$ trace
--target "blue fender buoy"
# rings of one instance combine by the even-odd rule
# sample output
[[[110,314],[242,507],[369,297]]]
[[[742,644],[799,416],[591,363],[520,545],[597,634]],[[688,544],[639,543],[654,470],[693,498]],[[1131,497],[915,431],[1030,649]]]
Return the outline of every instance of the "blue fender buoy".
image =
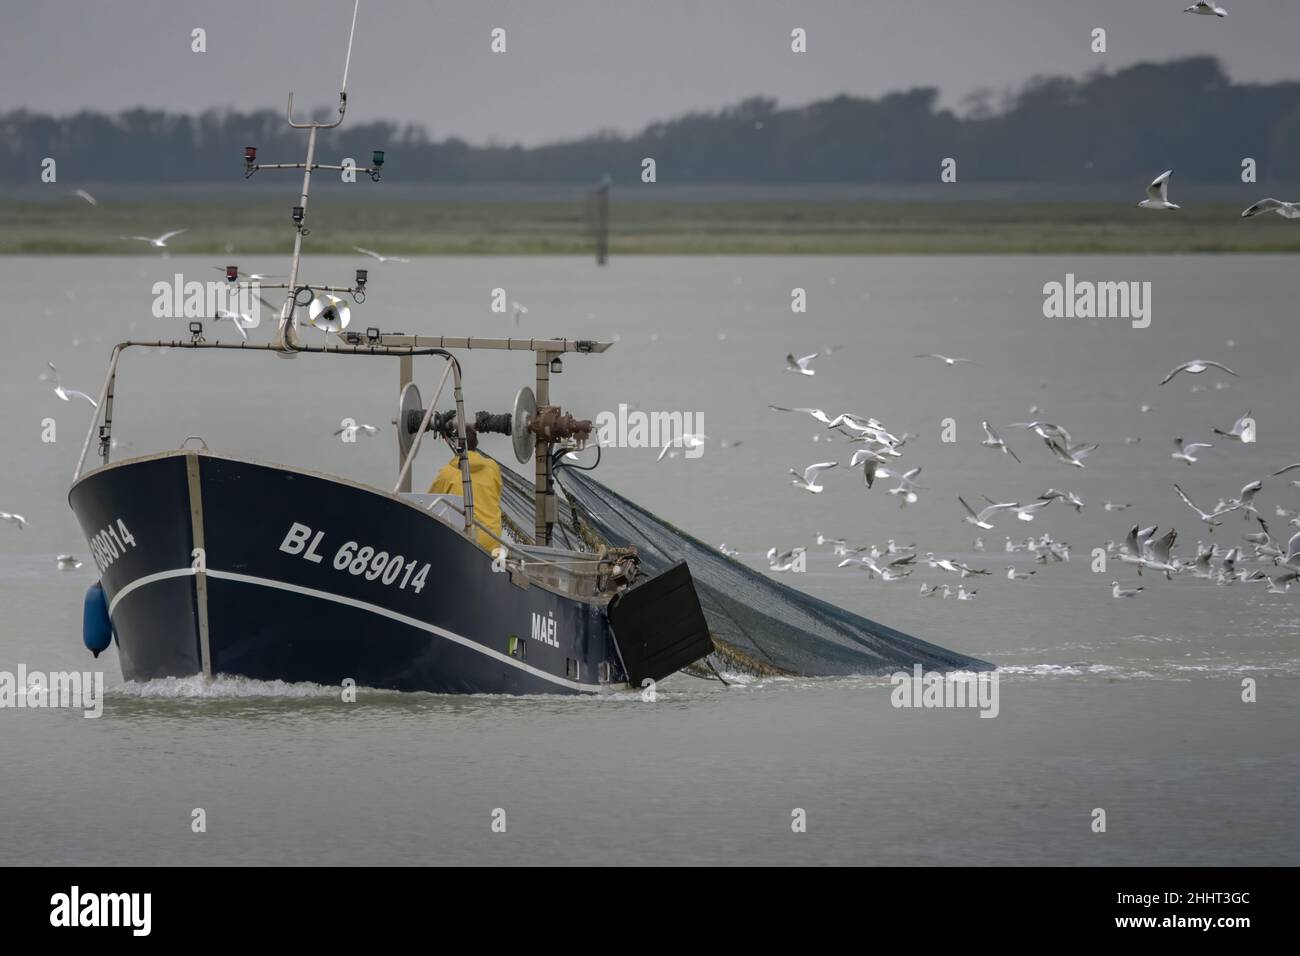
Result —
[[[112,643],[112,625],[109,617],[107,601],[101,584],[97,582],[88,588],[84,599],[83,614],[83,642],[96,658]]]

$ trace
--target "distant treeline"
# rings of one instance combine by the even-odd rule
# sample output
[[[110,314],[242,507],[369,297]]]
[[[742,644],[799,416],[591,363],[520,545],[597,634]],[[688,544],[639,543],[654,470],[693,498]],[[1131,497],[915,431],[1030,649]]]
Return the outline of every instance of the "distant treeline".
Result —
[[[1300,179],[1300,82],[1233,84],[1214,57],[1196,57],[1075,78],[1039,77],[997,103],[990,92],[971,94],[959,114],[936,108],[938,89],[919,88],[871,99],[843,95],[799,108],[779,108],[774,100],[755,97],[733,107],[652,124],[634,136],[600,133],[575,141],[534,147],[474,146],[453,137],[436,141],[424,127],[387,122],[349,123],[323,134],[317,157],[329,163],[350,155],[364,166],[373,147],[387,150],[386,176],[399,182],[593,182],[608,173],[616,184],[639,181],[643,157],[654,157],[660,183],[874,183],[937,182],[944,157],[957,159],[958,182],[1056,182],[1067,184],[1149,178],[1172,166],[1181,181],[1237,182],[1244,157],[1257,161],[1260,180]],[[243,113],[212,110],[193,116],[137,108],[114,116],[90,111],[61,117],[18,111],[0,115],[0,179],[9,184],[39,181],[42,158],[56,158],[60,182],[209,182],[240,177],[243,146],[256,145],[265,162],[300,160],[305,137],[287,128],[278,109]]]

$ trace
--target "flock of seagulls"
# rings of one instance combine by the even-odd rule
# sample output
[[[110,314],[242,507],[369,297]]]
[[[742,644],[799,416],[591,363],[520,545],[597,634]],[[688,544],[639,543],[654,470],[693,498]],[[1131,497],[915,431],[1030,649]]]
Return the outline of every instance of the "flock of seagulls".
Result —
[[[1170,179],[1173,173],[1171,169],[1165,171],[1155,178],[1146,188],[1147,198],[1137,203],[1140,208],[1161,211],[1182,209],[1180,205],[1170,202],[1168,196]],[[1253,204],[1241,213],[1241,218],[1252,218],[1271,211],[1285,219],[1300,219],[1300,205],[1272,198],[1265,198]]]
[[[1265,486],[1263,480],[1251,480],[1207,509],[1194,502],[1180,482],[1169,482],[1173,492],[1210,534],[1225,527],[1227,517],[1238,514],[1245,520],[1254,519],[1260,529],[1245,535],[1240,545],[1198,543],[1195,555],[1187,560],[1174,553],[1179,532],[1134,524],[1123,543],[1107,542],[1106,553],[1141,577],[1145,571],[1166,577],[1189,576],[1224,586],[1240,582],[1260,582],[1272,593],[1286,593],[1300,577],[1300,513],[1277,506],[1276,514],[1297,530],[1286,542],[1276,538],[1259,509],[1258,497]],[[911,434],[897,432],[876,418],[845,410],[832,415],[819,407],[769,404],[768,409],[787,415],[807,416],[853,449],[847,468],[860,471],[868,494],[884,479],[896,484],[888,493],[899,497],[901,507],[920,501],[920,465],[904,471],[898,463]],[[973,600],[978,592],[959,584],[967,578],[992,575],[991,569],[973,566],[954,556],[941,556],[890,540],[885,548],[851,544],[845,539],[817,534],[816,545],[830,548],[838,568],[864,572],[869,581],[901,582],[923,568],[957,577],[958,586],[921,584],[920,596]],[[1081,496],[1067,488],[1050,487],[1035,498],[1014,500],[956,495],[960,521],[986,533],[1006,522],[1035,522],[1054,504],[1082,515],[1087,505]],[[1001,426],[1034,435],[1060,465],[1084,470],[1101,444],[1077,439],[1065,426],[1037,418]],[[1018,542],[1005,535],[1005,553],[1025,553],[1044,565],[1070,561],[1071,546],[1045,532]],[[837,483],[826,479],[843,461],[827,460],[788,470],[794,489],[821,496]],[[1257,442],[1257,423],[1249,410],[1228,428],[1213,427],[1217,443],[1247,445]],[[766,555],[768,570],[778,572],[805,570],[809,547],[770,548]],[[1195,359],[1176,366],[1156,383],[1164,387],[1180,375],[1195,376],[1211,371],[1239,378],[1238,372],[1215,360]],[[1009,459],[1008,467],[1023,466],[1023,459],[990,421],[982,420],[983,446]],[[1215,442],[1178,438],[1170,458],[1191,468]],[[823,349],[803,357],[787,354],[785,371],[806,376],[815,375],[810,363],[830,351]],[[1117,579],[1110,582],[1112,599],[1133,599],[1145,593],[1146,585],[1126,585]],[[1037,571],[1005,565],[1005,580],[1023,583],[1036,580]],[[927,352],[915,357],[939,359],[946,369],[974,361]],[[1105,500],[1104,513],[1120,513],[1133,507],[1132,502]],[[1282,477],[1300,471],[1300,461],[1278,469],[1270,477]],[[982,537],[971,545],[975,553],[987,550]],[[720,551],[734,558],[739,553],[723,544]],[[1291,476],[1289,484],[1300,489],[1300,477]],[[1153,407],[1143,403],[1142,413]]]

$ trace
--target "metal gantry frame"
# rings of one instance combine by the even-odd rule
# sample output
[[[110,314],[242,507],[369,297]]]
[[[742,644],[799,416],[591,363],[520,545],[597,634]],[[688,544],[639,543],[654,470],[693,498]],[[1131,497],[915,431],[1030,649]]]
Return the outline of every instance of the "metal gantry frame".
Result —
[[[453,381],[465,517],[464,534],[475,535],[472,485],[468,461],[461,367],[452,350],[481,350],[530,351],[534,353],[535,391],[539,406],[549,405],[550,361],[565,353],[603,354],[613,343],[581,339],[532,339],[430,336],[383,333],[377,342],[314,346],[293,346],[296,354],[385,356],[399,359],[399,394],[414,378],[414,358],[421,355],[441,356],[447,362],[436,392],[426,411],[409,453],[399,456],[399,470],[393,494],[411,491],[411,467],[449,374]],[[281,354],[284,350],[276,343],[262,344],[172,340],[126,341],[114,346],[97,405],[81,449],[73,479],[74,483],[83,475],[91,443],[98,436],[101,465],[108,465],[111,456],[113,412],[120,355],[130,348],[164,348],[269,353]],[[535,545],[551,545],[551,527],[557,519],[550,442],[539,438],[534,454]]]

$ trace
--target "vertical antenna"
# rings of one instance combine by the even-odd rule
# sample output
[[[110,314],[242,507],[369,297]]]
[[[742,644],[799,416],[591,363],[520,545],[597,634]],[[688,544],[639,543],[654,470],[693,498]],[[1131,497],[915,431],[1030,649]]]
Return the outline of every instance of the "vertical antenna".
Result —
[[[358,9],[359,9],[359,0],[355,0],[354,11],[345,61],[345,65],[340,92],[346,93],[348,73],[350,64],[350,57],[352,48]]]

